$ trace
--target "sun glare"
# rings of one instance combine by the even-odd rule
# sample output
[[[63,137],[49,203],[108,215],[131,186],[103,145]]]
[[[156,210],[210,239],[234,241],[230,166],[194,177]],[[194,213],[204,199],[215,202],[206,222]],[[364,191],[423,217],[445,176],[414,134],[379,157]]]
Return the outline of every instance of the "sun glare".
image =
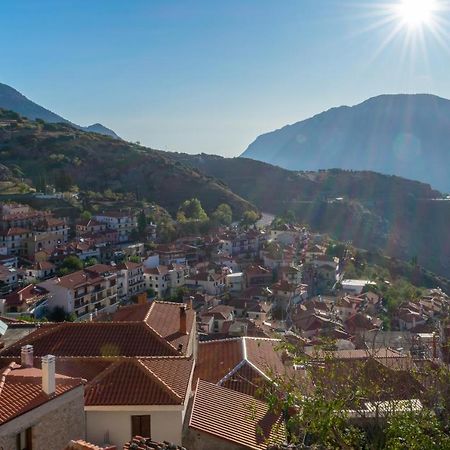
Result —
[[[414,27],[424,25],[428,25],[433,21],[433,16],[437,9],[437,2],[434,0],[401,0],[399,4],[396,7],[396,12],[402,21],[409,26]]]
[[[382,30],[384,34],[376,50],[371,56],[370,61],[374,61],[389,44],[401,41],[402,50],[399,56],[399,65],[403,64],[407,58],[411,60],[417,55],[422,56],[427,61],[429,47],[435,42],[450,55],[450,0],[373,0],[369,2],[362,2],[354,8],[360,8],[361,13],[360,17],[365,21],[371,20],[365,27],[354,33],[355,36],[364,33],[371,33],[378,30]]]

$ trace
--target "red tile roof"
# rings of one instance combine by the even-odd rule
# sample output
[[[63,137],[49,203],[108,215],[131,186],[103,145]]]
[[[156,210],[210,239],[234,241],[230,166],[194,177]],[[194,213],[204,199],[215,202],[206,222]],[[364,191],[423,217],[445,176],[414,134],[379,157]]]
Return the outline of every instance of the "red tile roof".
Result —
[[[42,261],[34,264],[29,268],[32,270],[52,270],[56,268],[56,266],[50,262],[46,261]]]
[[[0,231],[0,235],[5,236],[13,236],[26,234],[31,233],[31,231],[27,229],[21,228],[8,228],[10,229]]]
[[[185,358],[157,358],[151,359],[119,358],[86,386],[85,404],[90,406],[95,405],[180,405],[184,403],[194,362]]]
[[[86,380],[85,395],[85,404],[90,406],[99,405],[144,405],[183,404],[189,387],[194,364],[191,358],[177,357],[152,357],[148,358],[124,357],[56,357],[56,372],[62,376]],[[19,361],[21,358],[0,358],[0,367]],[[41,363],[40,358],[35,358],[34,363],[38,368]]]
[[[116,268],[120,270],[132,270],[143,267],[143,264],[130,261],[126,261],[122,263],[117,265]]]
[[[32,368],[23,368],[19,365],[13,362],[3,369],[0,375],[0,424],[4,423],[33,409],[51,400],[54,396],[50,397],[42,391],[42,373],[40,369]],[[66,377],[56,373],[56,385],[55,396],[59,396],[83,384],[83,379]]]
[[[242,338],[229,339],[216,341],[204,342],[199,343],[195,372],[195,379],[200,378],[209,382],[217,383],[239,364],[243,358]]]
[[[150,309],[145,319],[145,323],[160,336],[171,345],[174,349],[178,349],[181,344],[184,352],[186,352],[190,337],[190,332],[195,326],[195,312],[191,309],[186,309],[187,329],[188,334],[184,334],[180,333],[180,307],[182,304],[178,303],[154,301],[151,305]]]
[[[49,353],[58,356],[175,356],[186,354],[190,337],[190,333],[195,322],[195,312],[191,310],[186,310],[188,335],[180,333],[180,304],[167,302],[154,302],[147,305],[136,305],[118,310],[117,317],[113,314],[111,322],[83,322],[52,324],[47,324],[19,341],[1,353],[2,356],[18,356],[22,345],[29,344],[34,345],[35,356],[44,356]]]
[[[42,356],[49,354],[60,356],[158,356],[178,355],[178,352],[160,338],[144,323],[137,323],[132,326],[128,323],[113,323],[77,322],[46,325],[22,339],[4,351],[1,355],[8,356],[19,356],[21,346],[27,344],[33,344],[35,355]]]
[[[270,413],[267,405],[245,394],[238,392],[200,380],[197,385],[189,426],[198,431],[206,433],[249,449],[265,450],[268,443],[276,443],[283,442],[285,438],[284,431],[284,426],[280,417]]]
[[[226,320],[233,314],[234,310],[233,306],[219,304],[221,305],[216,306],[209,309],[200,315],[202,315],[202,317],[214,316],[213,317],[219,320]]]
[[[242,363],[237,366],[236,370],[232,371],[229,376],[220,383],[221,386],[255,397],[258,395],[258,391],[261,387],[265,379],[260,375],[262,374],[252,366],[246,363]]]
[[[33,286],[35,285],[29,285],[24,287],[16,290],[6,295],[5,296],[5,303],[9,306],[17,305],[21,305],[25,303],[36,301],[49,292],[43,288]]]
[[[289,368],[284,365],[281,359],[281,354],[277,350],[280,341],[275,339],[245,337],[205,342],[199,343],[194,379],[200,379],[230,387],[254,396],[258,385],[263,380],[270,379],[273,374],[283,374],[288,372]]]

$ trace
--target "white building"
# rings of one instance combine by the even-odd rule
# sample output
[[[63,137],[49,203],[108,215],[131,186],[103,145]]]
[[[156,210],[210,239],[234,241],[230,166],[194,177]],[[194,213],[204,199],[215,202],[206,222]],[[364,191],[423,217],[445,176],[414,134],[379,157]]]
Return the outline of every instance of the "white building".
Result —
[[[65,276],[52,278],[37,285],[49,291],[48,304],[48,308],[62,307],[66,313],[75,313],[78,320],[85,320],[89,318],[90,314],[94,314],[102,312],[114,312],[117,308],[118,304],[117,287],[117,274],[113,267],[105,265],[98,264]]]
[[[118,291],[119,301],[128,300],[132,297],[146,290],[146,282],[144,276],[144,271],[143,264],[127,261],[116,266],[118,275]]]
[[[131,232],[137,228],[137,219],[135,215],[129,212],[123,212],[111,212],[98,214],[93,217],[96,221],[101,223],[105,223],[108,229],[116,230],[118,234],[118,242],[126,242],[130,240],[130,236]]]
[[[187,267],[179,264],[169,264],[168,266],[158,265],[157,267],[144,269],[144,276],[146,289],[151,289],[154,291],[157,298],[163,298],[175,294],[177,290],[185,285],[185,278]]]
[[[354,294],[357,295],[361,294],[362,291],[366,285],[376,285],[376,283],[369,280],[348,279],[344,279],[341,283],[344,291],[350,294]]]
[[[226,285],[229,290],[233,292],[239,292],[243,290],[245,286],[245,278],[243,273],[241,272],[236,272],[238,273],[233,273],[226,275]]]

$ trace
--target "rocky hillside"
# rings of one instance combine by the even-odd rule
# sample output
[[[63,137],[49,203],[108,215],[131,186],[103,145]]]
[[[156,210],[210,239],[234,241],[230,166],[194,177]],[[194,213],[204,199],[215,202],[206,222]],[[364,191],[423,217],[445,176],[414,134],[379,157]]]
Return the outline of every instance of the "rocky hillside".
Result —
[[[246,149],[242,156],[294,170],[315,170],[336,168],[352,170],[370,170],[386,174],[392,174],[428,183],[437,189],[450,193],[450,178],[447,171],[450,166],[450,101],[436,96],[435,95],[384,95],[370,99],[358,105],[351,107],[345,106],[334,108],[308,119],[260,136]]]
[[[215,209],[221,203],[228,203],[237,215],[248,209],[255,209],[250,203],[234,193],[221,182],[181,163],[170,158],[168,154],[94,133],[88,133],[64,124],[52,124],[19,118],[13,113],[0,110],[0,164],[29,181],[38,189],[45,184],[54,184],[60,189],[66,189],[74,185],[85,191],[103,192],[108,189],[121,193],[133,193],[137,198],[151,200],[174,213],[183,201],[196,196],[208,211]]]
[[[75,124],[30,100],[22,94],[13,88],[5,84],[0,83],[0,108],[13,111],[31,120],[40,119],[50,123],[66,123],[82,130],[94,132],[112,137],[118,139],[120,139],[115,132],[104,126],[98,123],[85,127],[80,126]]]

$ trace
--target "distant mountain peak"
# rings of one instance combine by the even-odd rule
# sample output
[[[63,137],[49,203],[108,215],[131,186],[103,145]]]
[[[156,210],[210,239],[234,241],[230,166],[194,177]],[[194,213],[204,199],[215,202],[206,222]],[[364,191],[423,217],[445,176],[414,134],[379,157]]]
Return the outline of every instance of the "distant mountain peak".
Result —
[[[53,112],[45,108],[30,100],[24,95],[12,87],[3,83],[0,83],[0,108],[1,108],[13,111],[29,119],[34,120],[38,118],[51,123],[59,123],[57,122],[67,123],[83,131],[94,132],[112,137],[117,139],[121,139],[115,132],[104,126],[98,123],[85,127],[75,124]]]
[[[259,136],[245,151],[241,156],[265,162],[294,170],[315,170],[337,168],[352,170],[370,170],[390,175],[397,175],[431,184],[435,188],[445,192],[450,192],[450,179],[447,174],[450,163],[450,101],[431,94],[383,94],[369,99],[354,106],[340,106],[318,114],[310,118]]]

